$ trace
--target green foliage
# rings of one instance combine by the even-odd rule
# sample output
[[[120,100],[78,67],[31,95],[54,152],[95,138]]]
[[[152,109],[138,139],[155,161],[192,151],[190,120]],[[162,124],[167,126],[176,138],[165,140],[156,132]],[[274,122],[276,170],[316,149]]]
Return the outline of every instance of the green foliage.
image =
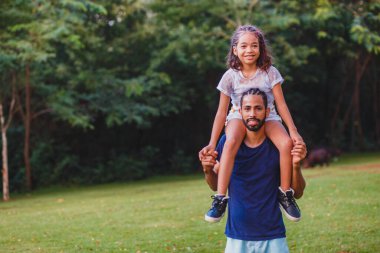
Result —
[[[32,155],[31,162],[34,166],[33,174],[34,180],[36,187],[45,187],[49,185],[75,182],[75,174],[72,174],[72,169],[79,169],[79,157],[69,152],[69,148],[59,143],[54,142],[51,140],[39,140],[35,146],[34,146]]]
[[[54,113],[59,115],[60,119],[68,121],[72,126],[76,127],[93,128],[90,122],[90,117],[83,108],[76,106],[78,101],[82,96],[78,93],[68,90],[62,89],[56,92],[49,97],[49,101],[51,101],[49,104]],[[79,99],[78,96],[79,95]]]
[[[193,169],[194,160],[193,156],[190,156],[186,154],[183,150],[179,149],[174,152],[173,153],[169,159],[170,165],[170,171],[176,173],[188,173],[193,172],[194,168]]]
[[[355,24],[351,27],[351,39],[360,45],[364,45],[365,49],[370,53],[374,53],[376,55],[380,53],[380,36],[378,31],[372,31],[367,27],[362,25],[361,19],[360,18],[356,18],[353,23]],[[377,18],[372,21],[377,22],[377,27],[380,27],[380,17]]]
[[[154,175],[155,166],[156,166],[154,162],[158,155],[158,149],[153,147],[148,146],[143,149],[138,155],[133,156],[125,154],[117,157],[112,157],[104,168],[102,175],[107,175],[104,182],[124,181],[129,180],[135,180],[145,178]]]

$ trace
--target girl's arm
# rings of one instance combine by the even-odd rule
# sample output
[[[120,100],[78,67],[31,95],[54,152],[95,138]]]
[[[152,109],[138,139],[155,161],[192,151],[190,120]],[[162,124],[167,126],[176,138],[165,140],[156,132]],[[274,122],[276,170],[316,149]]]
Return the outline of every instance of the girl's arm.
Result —
[[[221,132],[223,130],[226,119],[228,109],[230,102],[230,97],[221,92],[220,93],[220,97],[218,109],[214,120],[211,136],[209,144],[214,150],[215,148]]]
[[[218,109],[214,120],[211,136],[209,144],[205,147],[199,152],[199,158],[201,161],[203,156],[204,156],[211,151],[211,154],[215,149],[216,145],[221,132],[223,130],[226,119],[228,109],[230,101],[230,97],[221,92],[220,97]]]
[[[279,84],[278,84],[273,87],[272,91],[274,96],[274,98],[278,112],[282,119],[285,123],[289,130],[289,132],[290,136],[293,141],[299,141],[297,142],[303,141],[302,137],[300,136],[294,123],[284,97],[281,85]]]

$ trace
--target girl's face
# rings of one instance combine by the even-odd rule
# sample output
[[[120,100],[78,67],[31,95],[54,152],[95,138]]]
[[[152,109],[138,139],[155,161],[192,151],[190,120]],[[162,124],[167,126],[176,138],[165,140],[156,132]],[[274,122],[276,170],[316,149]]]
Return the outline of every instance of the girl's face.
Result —
[[[258,38],[256,37],[254,33],[250,32],[245,32],[247,33],[242,34],[238,41],[238,44],[233,48],[233,52],[239,59],[244,67],[247,67],[256,65],[256,63],[260,55],[260,51]]]

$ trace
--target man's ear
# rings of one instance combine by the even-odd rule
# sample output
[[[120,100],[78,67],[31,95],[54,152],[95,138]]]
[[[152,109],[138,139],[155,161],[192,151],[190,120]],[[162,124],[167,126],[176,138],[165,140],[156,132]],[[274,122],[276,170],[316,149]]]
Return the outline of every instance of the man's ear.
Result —
[[[270,108],[268,106],[266,109],[266,117],[268,117],[270,113]]]

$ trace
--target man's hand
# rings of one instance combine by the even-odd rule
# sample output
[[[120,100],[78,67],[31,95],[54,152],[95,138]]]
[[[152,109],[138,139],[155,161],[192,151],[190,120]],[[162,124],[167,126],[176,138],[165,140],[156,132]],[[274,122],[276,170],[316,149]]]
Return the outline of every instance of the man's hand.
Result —
[[[307,154],[307,150],[306,145],[303,141],[296,141],[292,150],[291,149],[291,154],[293,157],[293,164],[297,164],[305,158]]]
[[[206,181],[209,186],[213,191],[217,191],[217,174],[219,166],[219,162],[216,159],[216,158],[218,154],[215,150],[211,153],[206,153],[206,155],[202,156],[201,162],[205,176]]]
[[[297,199],[301,198],[303,194],[306,184],[305,180],[303,177],[301,169],[300,162],[306,157],[307,151],[305,143],[302,141],[296,142],[298,141],[296,141],[292,150],[291,149],[291,153],[293,161],[292,180],[291,187],[294,191],[294,197]]]
[[[217,173],[217,169],[219,168],[219,163],[216,159],[217,155],[218,155],[217,151],[213,151],[212,153],[210,152],[206,153],[206,155],[202,156],[201,162],[203,169],[204,173],[207,174],[214,170],[215,173]]]

